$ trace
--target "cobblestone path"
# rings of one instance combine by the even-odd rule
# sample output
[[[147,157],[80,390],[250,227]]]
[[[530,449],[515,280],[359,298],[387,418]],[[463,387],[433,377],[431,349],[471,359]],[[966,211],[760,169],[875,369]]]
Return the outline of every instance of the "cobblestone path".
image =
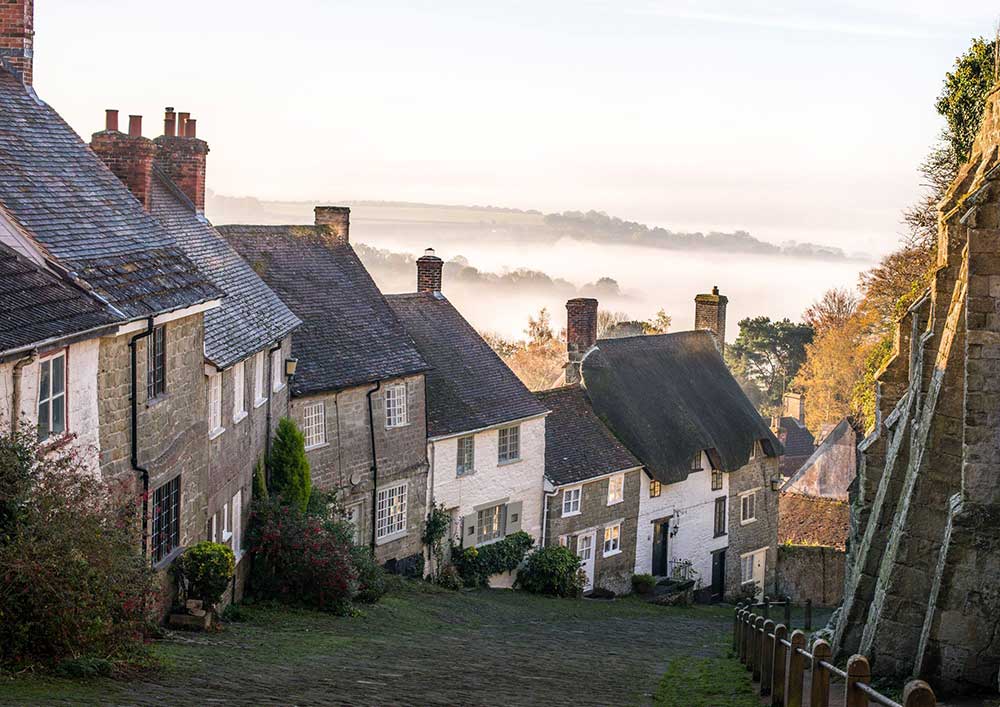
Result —
[[[730,612],[720,608],[699,607],[684,609],[659,607],[631,598],[611,602],[556,600],[507,591],[457,593],[412,589],[391,595],[356,618],[334,617],[314,612],[253,608],[248,622],[227,625],[223,632],[212,634],[174,634],[156,646],[168,667],[153,675],[134,682],[25,680],[0,685],[0,704],[239,705],[624,705],[648,703],[670,658],[680,655],[715,656],[724,654],[730,634]]]

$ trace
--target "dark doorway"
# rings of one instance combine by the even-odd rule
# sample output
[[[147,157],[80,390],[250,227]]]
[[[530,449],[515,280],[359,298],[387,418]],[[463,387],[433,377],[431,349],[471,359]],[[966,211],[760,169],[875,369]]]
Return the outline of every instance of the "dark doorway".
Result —
[[[712,553],[712,571],[711,602],[719,602],[724,599],[726,566],[725,558],[726,550],[720,550]]]
[[[653,551],[652,564],[652,574],[655,576],[666,576],[668,573],[668,565],[667,561],[668,553],[668,542],[670,521],[669,519],[662,521],[655,521],[654,526]]]

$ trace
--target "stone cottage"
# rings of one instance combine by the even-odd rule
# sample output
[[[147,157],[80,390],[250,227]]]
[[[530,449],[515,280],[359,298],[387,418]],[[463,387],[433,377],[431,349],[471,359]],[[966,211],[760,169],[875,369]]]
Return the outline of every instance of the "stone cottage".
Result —
[[[421,534],[426,513],[428,472],[424,374],[430,368],[358,258],[349,241],[349,208],[315,207],[315,226],[223,226],[217,229],[303,323],[293,337],[291,352],[298,366],[291,384],[290,414],[305,436],[314,489],[335,493],[336,500],[356,530],[356,541],[371,546],[379,561],[398,571],[416,571],[423,557]]]
[[[602,589],[620,593],[631,592],[631,579],[636,563],[636,524],[639,513],[641,487],[647,474],[640,463],[594,413],[584,389],[577,384],[536,393],[540,402],[551,411],[545,426],[545,476],[549,485],[542,525],[547,546],[559,544],[568,547],[579,556],[587,578],[585,590]]]
[[[429,505],[442,505],[452,517],[452,540],[459,546],[472,547],[494,542],[518,531],[526,531],[538,543],[541,539],[543,479],[546,461],[546,410],[442,293],[442,261],[430,250],[417,261],[417,293],[386,296],[390,306],[431,368],[425,375],[426,386],[427,452],[430,468]]]
[[[862,455],[852,507],[852,524],[844,602],[833,637],[839,655],[861,652],[869,656],[876,675],[919,675],[943,691],[996,688],[1000,659],[997,631],[1000,620],[1000,508],[1000,445],[997,441],[1000,424],[1000,262],[1000,93],[996,89],[987,97],[983,121],[969,158],[939,206],[939,234],[936,266],[928,290],[912,304],[898,323],[893,355],[877,374],[877,413],[874,431],[860,444]]]
[[[758,594],[773,585],[776,546],[778,461],[782,448],[722,361],[720,337],[724,329],[726,298],[715,291],[696,299],[696,321],[710,330],[596,340],[597,300],[577,299],[567,302],[568,382],[581,385],[595,413],[648,472],[639,476],[635,571],[694,577],[707,597],[737,596],[745,586],[756,585]]]

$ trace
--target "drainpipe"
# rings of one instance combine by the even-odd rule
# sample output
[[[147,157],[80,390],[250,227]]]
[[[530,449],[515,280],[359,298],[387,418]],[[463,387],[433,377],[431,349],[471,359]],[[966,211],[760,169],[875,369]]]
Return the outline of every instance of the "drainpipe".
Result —
[[[372,395],[381,389],[381,381],[378,381],[374,388],[369,389],[366,395],[368,408],[370,428],[370,444],[372,459],[370,468],[372,479],[371,536],[371,549],[374,555],[376,548],[377,496],[378,473],[377,456],[374,421],[373,410]]]
[[[33,350],[17,361],[13,367],[12,374],[12,385],[13,389],[12,394],[10,429],[12,437],[17,434],[19,424],[21,397],[21,387],[22,369],[36,360],[37,356],[37,351]]]
[[[265,385],[271,389],[267,395],[266,420],[265,449],[265,479],[266,485],[270,486],[271,476],[271,463],[270,456],[272,429],[272,401],[276,393],[274,389],[273,353],[281,349],[281,343],[279,340],[273,347],[268,350],[268,380],[265,381]],[[290,389],[287,394],[290,406]]]
[[[142,515],[143,519],[142,550],[143,559],[147,557],[148,533],[148,517],[149,471],[138,463],[138,414],[137,391],[138,386],[137,375],[137,342],[150,336],[154,329],[154,319],[151,315],[147,320],[147,326],[146,330],[135,335],[129,340],[131,372],[131,397],[130,401],[131,411],[131,463],[132,469],[140,474],[142,485]]]

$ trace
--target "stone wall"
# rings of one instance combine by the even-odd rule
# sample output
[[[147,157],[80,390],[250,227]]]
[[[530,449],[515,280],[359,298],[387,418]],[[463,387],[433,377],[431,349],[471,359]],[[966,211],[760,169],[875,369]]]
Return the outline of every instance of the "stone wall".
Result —
[[[377,458],[378,487],[383,488],[402,482],[407,482],[407,532],[405,537],[376,544],[376,557],[381,562],[395,562],[423,554],[421,535],[427,509],[427,458],[424,378],[420,375],[396,380],[382,381],[381,388],[372,394]],[[355,387],[342,391],[291,399],[291,417],[302,427],[305,404],[321,400],[325,403],[326,444],[307,451],[311,466],[314,488],[325,491],[336,491],[338,499],[345,509],[357,508],[358,538],[361,544],[372,544],[373,478],[371,468],[371,440],[367,394],[375,385]],[[408,425],[385,429],[385,386],[401,381],[407,383]]]
[[[739,596],[741,585],[741,556],[759,550],[765,550],[764,593],[773,593],[775,578],[778,514],[778,495],[771,487],[771,480],[778,477],[778,458],[759,454],[757,458],[750,460],[747,465],[734,472],[729,472],[729,544],[726,556],[726,596],[731,597]],[[741,495],[756,488],[756,521],[743,523],[741,519]]]
[[[777,595],[790,597],[793,603],[800,604],[811,598],[815,607],[831,607],[839,605],[843,598],[845,567],[845,550],[821,546],[783,545],[778,547],[777,558],[776,583]]]
[[[564,492],[568,489],[581,487],[577,485],[561,487],[555,495],[547,498],[548,509],[547,514],[546,545],[566,544],[571,550],[576,551],[576,538],[579,534],[592,530],[596,531],[595,548],[594,586],[620,593],[631,593],[631,579],[635,564],[636,527],[641,489],[641,477],[645,472],[637,470],[625,473],[624,501],[608,506],[608,476],[582,484],[581,504],[579,514],[564,517],[562,513]],[[603,553],[605,527],[621,522],[620,543],[621,552],[607,557]]]

